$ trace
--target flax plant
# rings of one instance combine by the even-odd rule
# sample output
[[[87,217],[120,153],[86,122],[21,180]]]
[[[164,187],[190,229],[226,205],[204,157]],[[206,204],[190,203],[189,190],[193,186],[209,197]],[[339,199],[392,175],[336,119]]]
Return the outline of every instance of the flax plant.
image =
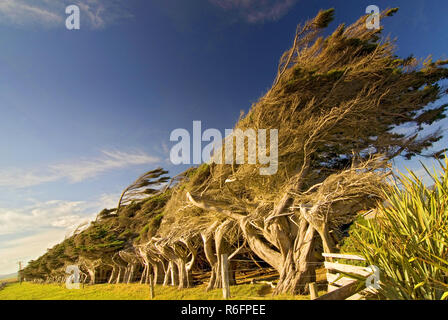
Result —
[[[369,263],[378,266],[381,271],[380,277],[381,285],[379,292],[381,298],[392,299],[433,299],[448,299],[448,159],[446,156],[445,160],[440,162],[441,171],[432,173],[424,166],[425,171],[429,174],[434,185],[429,187],[412,171],[408,171],[408,175],[400,173],[391,188],[385,191],[386,195],[386,200],[379,208],[375,218],[357,224],[352,233],[353,241],[360,253],[364,255]]]

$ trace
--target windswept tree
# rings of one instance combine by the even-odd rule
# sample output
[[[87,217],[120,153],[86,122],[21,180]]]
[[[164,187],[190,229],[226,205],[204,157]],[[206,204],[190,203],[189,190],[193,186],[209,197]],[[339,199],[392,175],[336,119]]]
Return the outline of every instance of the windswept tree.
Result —
[[[357,212],[374,207],[381,195],[380,190],[387,171],[388,161],[398,156],[411,157],[422,153],[442,137],[439,131],[427,135],[419,134],[423,127],[443,118],[447,106],[436,103],[445,93],[438,83],[448,77],[447,61],[418,60],[414,57],[400,58],[394,54],[394,42],[381,35],[382,30],[370,30],[366,28],[366,15],[350,26],[339,25],[333,33],[324,38],[321,33],[333,19],[334,9],[319,12],[315,18],[298,27],[292,47],[281,58],[277,76],[272,87],[236,125],[236,129],[278,129],[278,172],[271,176],[258,175],[261,165],[213,164],[207,182],[191,188],[187,194],[189,201],[209,215],[224,216],[237,222],[243,233],[251,250],[277,270],[281,274],[275,293],[302,293],[313,279],[316,257],[313,250],[319,247],[331,252],[336,250],[337,232],[341,226],[352,221]],[[394,131],[398,126],[412,126],[416,129],[405,134]],[[382,18],[393,15],[398,9],[390,9],[381,14]]]
[[[125,189],[123,191],[120,197],[117,208],[117,214],[122,206],[130,203],[135,200],[141,200],[141,199],[161,192],[160,188],[156,188],[162,186],[161,185],[168,182],[170,178],[165,175],[169,172],[161,168],[157,168],[157,169],[149,171],[145,173],[139,177],[130,185]]]

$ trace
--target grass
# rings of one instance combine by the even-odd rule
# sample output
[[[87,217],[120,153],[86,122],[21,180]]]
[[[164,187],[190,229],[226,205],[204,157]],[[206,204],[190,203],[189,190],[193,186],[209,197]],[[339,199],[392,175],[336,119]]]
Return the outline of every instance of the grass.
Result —
[[[0,291],[0,300],[149,300],[149,289],[148,285],[136,284],[108,284],[88,285],[78,290],[70,290],[66,289],[65,285],[51,284],[37,284],[24,282],[23,284],[15,283],[7,285],[7,287]],[[222,299],[222,290],[219,289],[206,292],[204,286],[180,290],[174,287],[155,286],[156,300],[218,300]],[[288,295],[272,296],[270,286],[263,284],[246,284],[246,285],[231,286],[231,295],[233,300],[259,300],[263,299],[298,300],[309,300],[309,296],[294,296]]]

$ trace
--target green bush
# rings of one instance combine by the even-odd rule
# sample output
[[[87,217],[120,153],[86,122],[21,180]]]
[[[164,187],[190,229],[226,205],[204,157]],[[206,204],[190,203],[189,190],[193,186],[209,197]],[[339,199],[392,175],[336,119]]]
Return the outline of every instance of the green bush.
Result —
[[[441,163],[442,170],[441,174],[432,174],[425,168],[432,178],[434,183],[433,187],[428,187],[410,170],[408,176],[400,174],[391,189],[386,191],[386,200],[379,208],[375,218],[356,223],[351,230],[350,240],[343,245],[347,248],[356,250],[366,258],[368,263],[377,266],[380,270],[381,289],[379,291],[381,298],[392,299],[448,299],[448,168],[448,161],[446,157],[444,163]]]

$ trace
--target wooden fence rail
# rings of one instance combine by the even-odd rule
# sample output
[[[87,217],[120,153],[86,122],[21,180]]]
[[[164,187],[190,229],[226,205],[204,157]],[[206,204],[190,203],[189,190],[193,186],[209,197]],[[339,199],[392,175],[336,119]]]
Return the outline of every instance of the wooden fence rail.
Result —
[[[325,261],[324,265],[327,270],[328,293],[313,299],[318,300],[358,300],[364,298],[364,294],[368,292],[375,293],[375,291],[365,288],[365,279],[372,275],[373,271],[366,267],[345,264],[334,262],[334,260],[341,259],[357,261],[367,261],[363,257],[356,255],[328,253],[321,254],[329,261]],[[350,278],[351,274],[354,278]],[[360,276],[363,280],[359,280]]]

